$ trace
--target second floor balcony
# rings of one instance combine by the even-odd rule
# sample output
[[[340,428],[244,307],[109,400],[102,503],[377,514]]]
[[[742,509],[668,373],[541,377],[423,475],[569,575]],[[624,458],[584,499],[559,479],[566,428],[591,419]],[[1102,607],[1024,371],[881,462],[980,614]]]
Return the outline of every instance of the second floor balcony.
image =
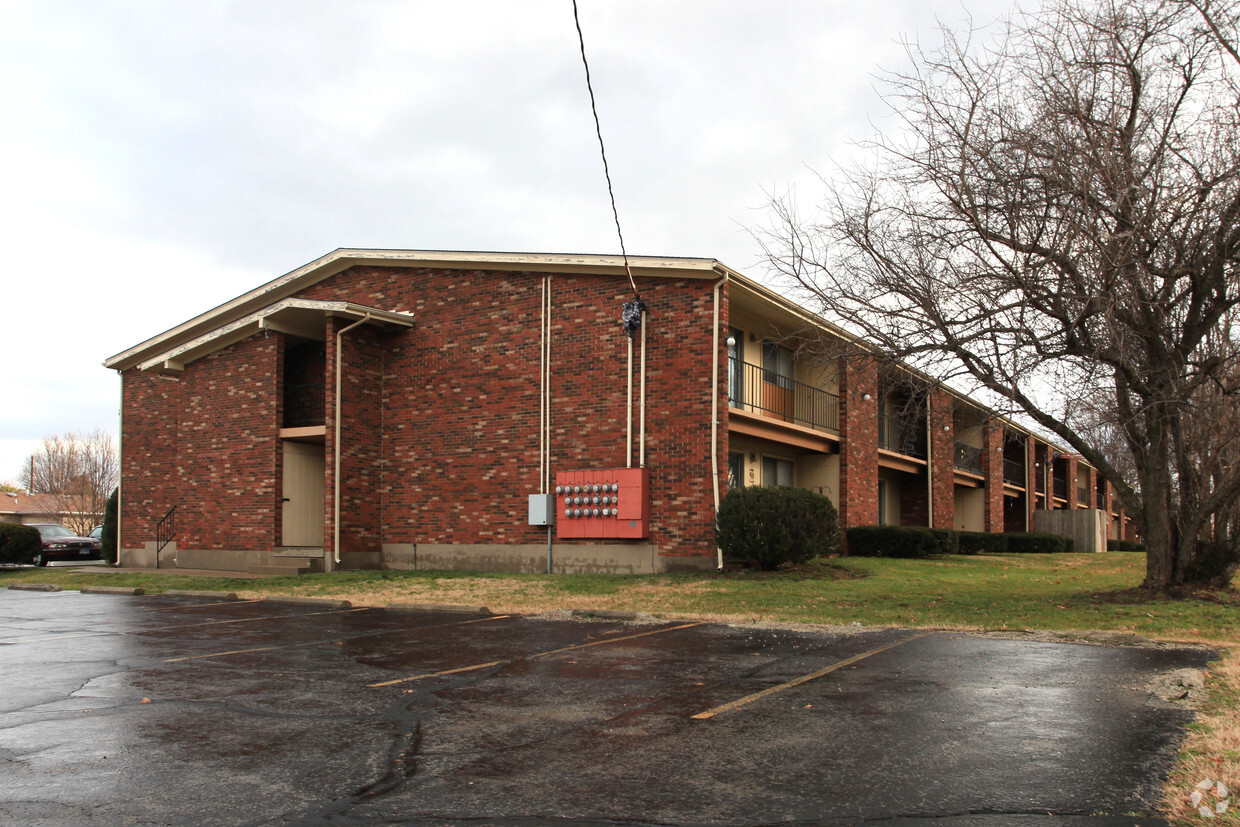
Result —
[[[808,428],[835,433],[839,433],[839,399],[838,395],[796,380],[779,372],[733,358],[729,358],[728,394],[730,406]]]
[[[983,473],[983,456],[980,448],[961,442],[956,442],[954,453],[954,467],[963,471],[979,475]]]
[[[926,431],[923,424],[909,422],[896,416],[880,414],[878,418],[878,448],[922,459],[927,458]]]

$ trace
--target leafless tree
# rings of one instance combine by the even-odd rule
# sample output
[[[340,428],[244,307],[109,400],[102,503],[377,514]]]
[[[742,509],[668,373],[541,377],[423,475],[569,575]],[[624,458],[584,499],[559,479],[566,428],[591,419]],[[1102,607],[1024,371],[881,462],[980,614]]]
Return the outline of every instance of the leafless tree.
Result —
[[[771,227],[759,234],[773,269],[800,288],[823,314],[940,379],[985,391],[1072,446],[1111,481],[1149,546],[1147,585],[1159,589],[1221,577],[1203,570],[1202,538],[1240,494],[1240,463],[1205,470],[1189,416],[1205,387],[1230,395],[1233,364],[1204,345],[1240,297],[1240,69],[1235,0],[1052,0],[1034,14],[1014,16],[998,30],[942,31],[941,46],[908,45],[911,69],[884,77],[885,98],[895,114],[895,126],[866,144],[874,159],[823,178],[828,191],[819,213],[803,219],[791,197],[774,198]],[[1104,391],[1134,465],[1129,476],[1079,426],[1083,404]],[[1233,541],[1222,555],[1234,563],[1240,553]]]
[[[113,437],[100,428],[87,433],[70,432],[63,435],[45,438],[41,447],[27,459],[20,480],[31,494],[45,494],[51,496],[68,527],[79,533],[88,532],[104,512],[106,501],[117,484],[119,475],[118,455]]]

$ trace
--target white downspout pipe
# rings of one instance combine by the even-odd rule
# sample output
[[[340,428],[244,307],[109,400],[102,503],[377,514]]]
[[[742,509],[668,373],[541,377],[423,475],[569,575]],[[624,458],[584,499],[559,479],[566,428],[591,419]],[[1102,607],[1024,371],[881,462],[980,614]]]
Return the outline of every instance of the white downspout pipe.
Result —
[[[334,460],[333,470],[334,484],[333,535],[333,555],[335,564],[341,564],[340,541],[341,479],[340,467],[341,463],[341,446],[342,426],[341,421],[342,399],[342,343],[344,334],[356,327],[365,323],[371,319],[371,313],[366,313],[364,317],[338,331],[336,337],[335,374]]]
[[[716,520],[721,503],[720,488],[720,471],[718,461],[718,445],[719,419],[718,415],[719,385],[718,358],[719,354],[720,292],[723,286],[729,280],[726,274],[714,285],[713,296],[712,360],[711,435],[711,459],[714,507]],[[724,566],[722,549],[717,546],[717,570],[722,571]]]
[[[626,468],[632,468],[632,458],[633,400],[633,345],[632,338],[628,337],[628,344],[627,387],[626,406]]]
[[[929,394],[927,394],[926,403],[926,419],[927,425],[926,429],[927,475],[927,519],[929,528],[935,528],[934,521],[934,465],[933,446],[934,442],[933,433],[934,424],[931,416],[932,408]]]
[[[117,375],[120,382],[120,405],[118,413],[118,466],[117,489],[116,532],[115,540],[116,546],[116,563],[118,567],[123,567],[122,554],[123,545],[122,538],[122,521],[124,493],[123,487],[124,453],[124,376],[122,371],[118,370]]]
[[[646,338],[647,314],[642,310],[641,317],[641,341],[640,364],[640,399],[639,442],[639,467],[644,468],[646,464],[646,357],[647,350],[646,345]]]

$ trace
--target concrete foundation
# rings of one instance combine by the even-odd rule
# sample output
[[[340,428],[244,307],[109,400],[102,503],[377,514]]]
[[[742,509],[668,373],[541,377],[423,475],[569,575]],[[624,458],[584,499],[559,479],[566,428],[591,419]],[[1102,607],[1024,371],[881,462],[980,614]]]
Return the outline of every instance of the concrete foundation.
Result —
[[[411,570],[463,570],[501,572],[545,573],[547,569],[547,545],[541,544],[501,545],[443,544],[383,544],[383,568]],[[649,544],[617,545],[569,545],[553,544],[551,552],[551,572],[558,573],[647,574],[689,570],[698,571],[713,569],[716,565],[714,556],[661,556],[657,547]]]

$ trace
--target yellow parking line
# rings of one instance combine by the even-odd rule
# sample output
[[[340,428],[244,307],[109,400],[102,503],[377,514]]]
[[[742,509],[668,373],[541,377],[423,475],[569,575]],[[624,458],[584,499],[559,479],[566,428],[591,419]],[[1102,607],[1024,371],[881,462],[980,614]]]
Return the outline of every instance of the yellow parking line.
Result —
[[[172,663],[203,659],[208,659],[238,654],[296,648],[318,645],[334,642],[345,638],[334,637],[332,638],[301,643],[251,648],[218,652],[194,656],[188,656],[166,659],[164,663]],[[506,615],[499,615],[447,624],[442,624],[430,627],[436,629],[452,626],[466,625],[483,621],[503,619],[510,617]],[[352,637],[347,640],[354,640],[371,637],[408,632],[408,629],[391,629]]]
[[[527,656],[517,656],[512,658],[467,666],[432,673],[428,673],[367,685],[372,688],[381,687],[482,669],[523,660],[534,660],[565,652],[649,636],[703,625],[702,621],[671,627],[572,645]]]
[[[722,713],[737,709],[765,697],[819,678],[832,672],[903,644],[930,635],[931,631],[916,634],[845,659],[817,671],[744,697],[726,704],[692,715],[692,719],[702,720],[711,718]]]

